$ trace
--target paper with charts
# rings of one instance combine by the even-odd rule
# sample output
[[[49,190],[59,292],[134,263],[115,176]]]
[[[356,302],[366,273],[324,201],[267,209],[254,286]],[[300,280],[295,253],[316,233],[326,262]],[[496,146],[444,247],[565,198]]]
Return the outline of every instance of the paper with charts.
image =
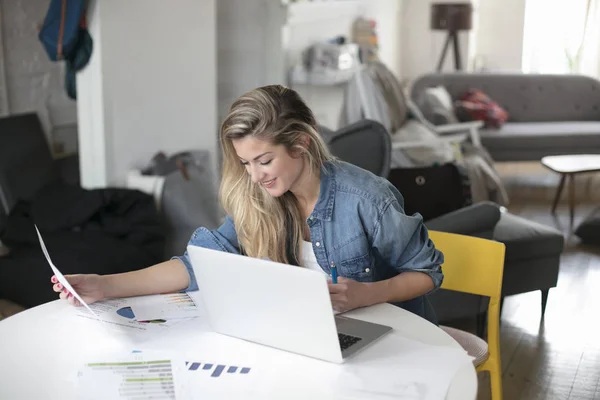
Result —
[[[95,320],[97,318],[102,322],[104,326],[118,333],[122,334],[134,343],[139,343],[147,341],[167,332],[175,326],[186,322],[197,317],[199,313],[185,317],[181,317],[170,319],[154,319],[150,320],[138,318],[134,311],[134,307],[138,304],[144,304],[148,296],[138,297],[113,299],[109,299],[93,303],[90,306],[96,316],[92,316],[89,311],[81,307],[71,308],[68,312],[74,312],[79,317]]]
[[[63,275],[53,263],[50,257],[40,232],[36,225],[35,227],[40,245],[43,253],[54,274],[57,278],[60,283],[85,307],[89,310],[91,314],[95,314],[89,306],[72,287],[67,280]]]
[[[200,316],[200,309],[192,297],[187,293],[174,293],[170,294],[163,294],[137,297],[132,299],[130,304],[133,312],[138,320],[142,321],[162,319],[167,320],[181,318],[187,318]]]
[[[183,373],[183,365],[181,361],[168,356],[160,357],[154,357],[150,354],[135,353],[124,357],[103,359],[85,364],[79,371],[77,377],[77,399],[91,400],[120,399],[180,399],[189,398],[186,393],[185,380]]]

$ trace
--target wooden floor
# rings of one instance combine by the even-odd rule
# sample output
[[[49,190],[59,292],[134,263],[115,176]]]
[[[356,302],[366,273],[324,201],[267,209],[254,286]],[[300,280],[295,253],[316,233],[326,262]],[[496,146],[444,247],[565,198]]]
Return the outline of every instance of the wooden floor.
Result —
[[[558,286],[550,290],[545,318],[541,319],[540,293],[536,292],[507,297],[501,317],[501,357],[503,369],[504,400],[521,399],[575,399],[579,400],[600,399],[600,248],[587,248],[581,245],[569,226],[569,213],[566,204],[561,203],[555,219],[550,213],[550,206],[557,178],[535,168],[524,176],[505,176],[511,195],[509,211],[540,223],[556,227],[562,231],[566,239],[566,245],[561,261]],[[600,188],[594,184],[591,192],[580,192],[574,227],[600,204],[594,195]],[[488,373],[480,373],[478,400],[490,399]]]

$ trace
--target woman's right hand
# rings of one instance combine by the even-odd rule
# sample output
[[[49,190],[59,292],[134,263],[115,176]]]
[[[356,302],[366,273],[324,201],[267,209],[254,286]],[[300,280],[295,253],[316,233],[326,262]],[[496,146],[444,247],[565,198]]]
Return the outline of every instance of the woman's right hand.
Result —
[[[102,277],[96,274],[76,274],[74,275],[66,275],[65,277],[71,286],[86,303],[90,304],[105,298]],[[56,276],[52,276],[51,282],[54,283],[53,288],[54,291],[60,293],[59,297],[62,299],[66,299],[70,304],[78,306],[82,305],[79,300],[76,299],[73,294],[68,291],[58,280]]]

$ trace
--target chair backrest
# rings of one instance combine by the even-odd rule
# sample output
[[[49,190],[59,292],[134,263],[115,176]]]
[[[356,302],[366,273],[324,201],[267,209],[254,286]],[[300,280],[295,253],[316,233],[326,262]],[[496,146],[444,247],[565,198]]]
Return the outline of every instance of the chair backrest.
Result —
[[[19,199],[28,200],[35,196],[36,192],[48,183],[57,178],[57,174],[48,143],[40,122],[35,112],[7,117],[0,118],[0,207],[4,208],[7,215]]]
[[[429,230],[429,235],[435,245],[444,255],[444,261],[442,267],[444,278],[441,287],[445,289],[486,296],[490,299],[488,304],[487,317],[487,358],[477,365],[477,371],[485,370],[490,372],[492,395],[494,399],[502,399],[500,336],[500,300],[504,265],[505,245],[496,241],[468,236]],[[467,335],[468,339],[459,340],[465,349],[469,349],[472,338]]]
[[[442,288],[466,293],[475,294],[490,297],[490,303],[500,301],[504,265],[505,245],[499,242],[470,236],[434,231],[429,230],[429,235],[435,245],[444,255],[444,262],[442,266],[444,277]]]
[[[379,176],[387,178],[390,172],[391,158],[391,139],[389,134],[383,125],[378,122],[365,119],[349,125],[334,132],[329,132],[324,137],[332,153],[340,159],[370,171]]]

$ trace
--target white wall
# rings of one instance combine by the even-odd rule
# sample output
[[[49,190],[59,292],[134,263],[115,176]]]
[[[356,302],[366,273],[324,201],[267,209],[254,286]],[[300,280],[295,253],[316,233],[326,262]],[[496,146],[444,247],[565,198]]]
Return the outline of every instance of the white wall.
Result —
[[[350,0],[341,2],[329,2],[299,3],[289,4],[287,22],[284,28],[284,47],[286,55],[286,69],[290,68],[299,61],[304,50],[315,43],[325,41],[340,35],[351,38],[353,21],[364,13],[361,0]],[[314,113],[318,123],[333,129],[337,128],[344,91],[343,85],[327,86],[305,85],[290,83],[293,89],[297,91]]]
[[[485,69],[491,71],[521,71],[522,65],[523,43],[525,16],[525,6],[526,0],[480,0],[479,9],[479,27],[476,53],[480,56]]]
[[[402,75],[402,37],[403,33],[401,21],[404,2],[403,0],[363,0],[364,14],[366,18],[372,18],[377,22],[376,31],[378,36],[379,46],[379,59],[398,77]]]
[[[405,78],[411,78],[416,77],[435,68],[435,63],[431,48],[431,32],[429,29],[429,0],[403,0],[402,17],[400,24],[402,29],[401,38],[402,57],[401,66],[402,76]]]
[[[218,108],[219,122],[221,122],[232,102],[245,92],[254,88],[270,84],[285,84],[284,54],[282,40],[282,28],[285,23],[286,15],[286,8],[280,1],[264,0],[217,0],[217,26]]]
[[[205,149],[210,151],[214,158],[217,146],[216,95],[216,17],[215,0],[179,0],[175,3],[158,0],[93,0],[90,9],[90,25],[95,45],[90,65],[78,77],[78,108],[81,176],[84,187],[102,187],[108,185],[123,185],[128,169],[144,166],[156,152],[163,151],[168,154],[185,149]]]
[[[49,4],[48,0],[0,0],[0,115],[36,112],[45,130],[49,140],[56,139],[53,130],[69,127],[73,131],[61,139],[66,140],[71,151],[76,147],[76,103],[67,97],[64,91],[64,66],[62,62],[51,62],[37,37],[37,26],[43,22]]]
[[[401,70],[404,78],[413,79],[426,73],[435,72],[446,40],[447,34],[443,31],[434,31],[430,29],[430,23],[431,3],[454,2],[450,0],[403,0],[402,17],[401,21],[402,29],[402,45],[402,63]],[[459,32],[459,39],[463,69],[467,69],[469,65],[469,55],[472,36],[469,32]],[[454,71],[454,59],[453,46],[447,51],[443,66],[442,71]],[[501,1],[499,0],[479,0],[483,1]]]
[[[377,25],[376,29],[379,41],[379,57],[397,76],[401,75],[402,34],[400,21],[402,5],[402,0],[348,0],[342,1],[303,3],[296,3],[289,6],[287,22],[284,32],[284,46],[286,53],[286,68],[291,67],[299,58],[303,50],[314,43],[327,40],[339,35],[345,36],[351,40],[352,36],[352,25],[356,18],[361,17],[376,19]],[[344,85],[328,86],[314,86],[294,84],[292,87],[297,90],[315,114],[318,123],[333,129],[337,128],[339,124],[339,116],[344,94]]]
[[[521,62],[525,8],[525,0],[474,0],[473,30],[469,32],[460,32],[459,36],[463,69],[472,71],[475,59],[481,59],[486,69],[498,71],[521,70]],[[430,30],[430,7],[433,2],[454,2],[450,0],[402,0],[402,60],[401,69],[403,78],[414,79],[423,74],[434,72],[444,45],[446,34],[441,31]],[[454,71],[453,56],[451,50],[446,56],[443,71]]]

